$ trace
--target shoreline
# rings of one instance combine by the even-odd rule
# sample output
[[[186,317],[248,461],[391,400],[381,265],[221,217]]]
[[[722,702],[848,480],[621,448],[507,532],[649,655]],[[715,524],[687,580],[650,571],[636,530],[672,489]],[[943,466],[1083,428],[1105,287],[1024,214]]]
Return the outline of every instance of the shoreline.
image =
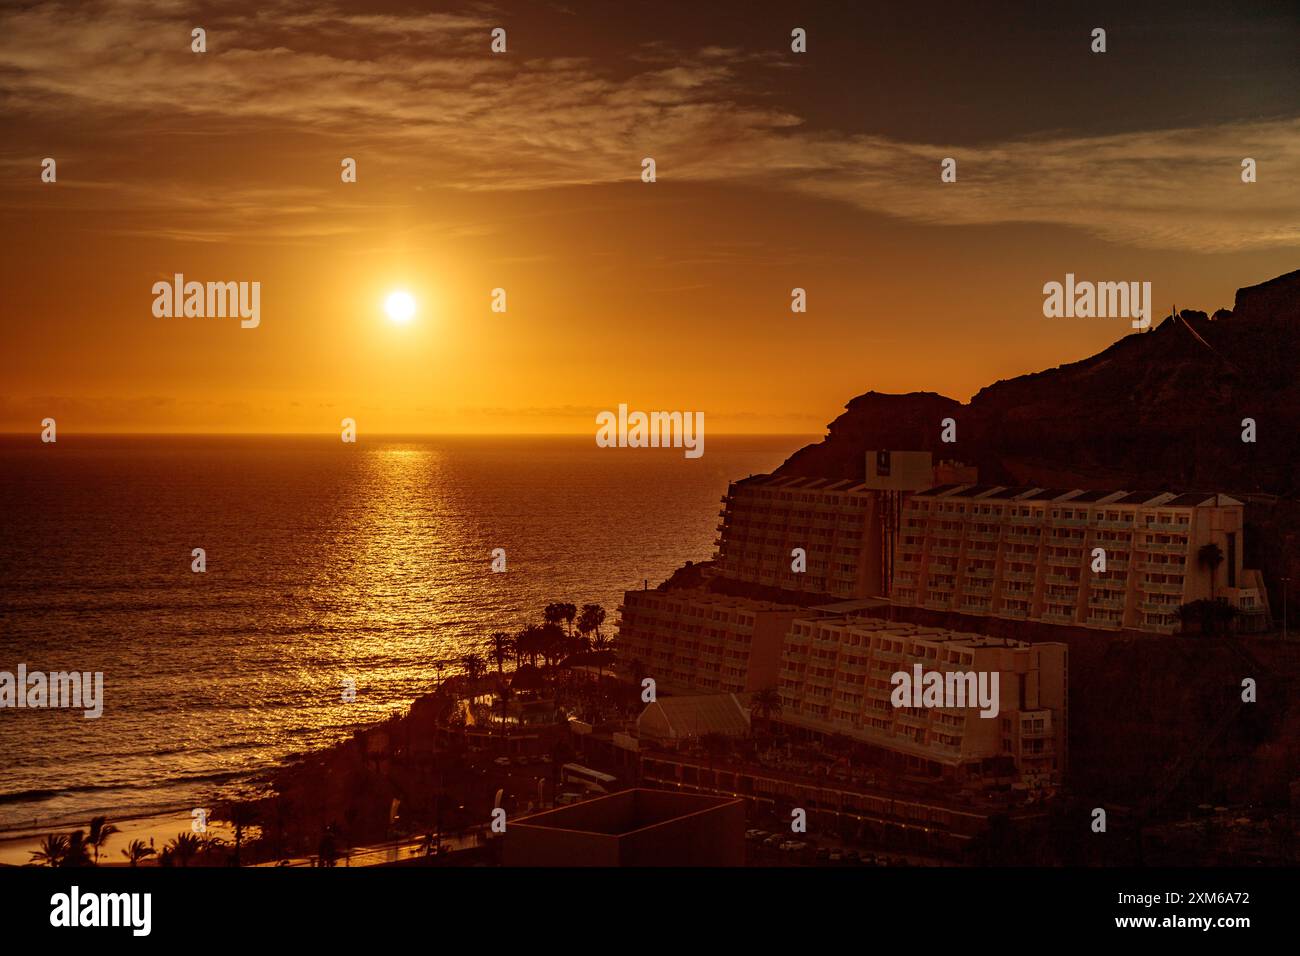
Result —
[[[181,832],[191,833],[193,819],[189,809],[182,808],[177,810],[150,812],[124,817],[109,817],[108,822],[118,827],[120,832],[112,834],[101,848],[99,866],[128,866],[119,851],[126,848],[131,841],[138,839],[159,849]],[[68,833],[78,829],[86,829],[88,821],[67,826],[45,827],[20,833],[10,832],[0,833],[0,866],[29,866],[32,852],[38,849],[45,836],[50,833]],[[224,822],[209,820],[206,833],[228,839],[233,839],[233,828]],[[157,864],[150,861],[143,865],[152,866]]]

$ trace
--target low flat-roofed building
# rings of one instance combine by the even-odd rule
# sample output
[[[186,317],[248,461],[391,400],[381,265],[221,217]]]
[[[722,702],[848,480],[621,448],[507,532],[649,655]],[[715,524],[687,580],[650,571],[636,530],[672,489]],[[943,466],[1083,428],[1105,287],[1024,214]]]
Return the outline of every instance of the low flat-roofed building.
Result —
[[[658,698],[655,702],[648,704],[637,720],[637,736],[662,742],[691,740],[709,734],[720,734],[726,736],[746,736],[750,729],[750,715],[745,704],[734,694],[716,695],[690,695]]]
[[[639,788],[634,788],[524,817],[508,823],[504,839],[503,863],[507,866],[533,867],[622,866],[744,866],[746,814],[743,799]]]
[[[782,704],[780,723],[818,733],[844,736],[905,757],[908,766],[957,778],[1013,778],[1013,782],[1031,786],[1058,784],[1065,770],[1067,734],[1067,645],[1056,643],[1034,644],[846,614],[795,619],[787,638],[779,688]],[[894,673],[912,673],[916,664],[925,672],[998,674],[997,715],[984,717],[978,704],[961,707],[897,707],[892,698]]]

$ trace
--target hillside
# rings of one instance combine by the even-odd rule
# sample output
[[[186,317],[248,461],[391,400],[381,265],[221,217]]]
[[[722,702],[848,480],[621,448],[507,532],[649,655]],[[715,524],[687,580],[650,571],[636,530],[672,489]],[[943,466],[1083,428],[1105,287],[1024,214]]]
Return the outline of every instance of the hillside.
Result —
[[[1132,333],[1088,359],[988,385],[965,404],[931,392],[894,395],[870,391],[851,400],[821,442],[798,450],[775,473],[861,479],[865,473],[865,451],[878,448],[917,449],[978,465],[982,482],[1067,487],[1221,491],[1249,498],[1246,559],[1276,582],[1284,567],[1295,577],[1300,509],[1300,276],[1300,270],[1237,291],[1233,308],[1213,315],[1185,309],[1144,333]],[[940,420],[957,419],[957,443],[940,442]],[[1243,443],[1241,421],[1248,416],[1257,422],[1257,442]]]

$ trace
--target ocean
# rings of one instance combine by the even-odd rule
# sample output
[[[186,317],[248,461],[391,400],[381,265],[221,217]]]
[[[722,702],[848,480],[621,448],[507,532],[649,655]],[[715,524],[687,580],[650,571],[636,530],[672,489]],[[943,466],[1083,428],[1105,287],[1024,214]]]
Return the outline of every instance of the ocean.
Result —
[[[812,437],[709,436],[703,458],[686,459],[681,449],[601,449],[588,437],[468,438],[362,438],[354,446],[326,437],[61,436],[56,444],[42,444],[36,435],[0,439],[0,670],[104,672],[104,716],[87,720],[80,711],[0,708],[0,831],[83,824],[96,812],[118,817],[187,808],[239,789],[283,758],[345,738],[356,726],[400,710],[436,683],[435,663],[479,649],[485,636],[538,620],[548,602],[601,603],[608,613],[603,632],[614,634],[623,590],[656,584],[684,562],[712,557],[721,496],[730,480],[771,470]],[[494,548],[506,549],[506,573],[489,570]],[[194,548],[206,551],[206,573],[191,571]],[[356,681],[356,702],[341,699],[345,679]]]

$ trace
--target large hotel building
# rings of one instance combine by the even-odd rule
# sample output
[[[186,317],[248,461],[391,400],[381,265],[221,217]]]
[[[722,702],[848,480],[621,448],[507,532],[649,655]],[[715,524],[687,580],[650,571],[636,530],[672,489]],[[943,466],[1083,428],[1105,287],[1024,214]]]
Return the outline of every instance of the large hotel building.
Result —
[[[1170,633],[1178,628],[1177,608],[1196,599],[1222,597],[1237,607],[1245,630],[1267,622],[1268,605],[1260,573],[1242,568],[1243,504],[1227,495],[1207,493],[1096,491],[949,484],[910,496],[904,506],[891,599],[896,605],[1100,629]],[[1202,547],[1217,544],[1222,563],[1213,568],[1202,558]],[[1093,571],[1104,555],[1105,571]]]
[[[966,476],[971,470],[947,461],[935,466],[928,452],[870,452],[864,481],[758,476],[732,483],[725,498],[714,575],[734,582],[780,589],[782,603],[713,593],[702,589],[628,590],[620,607],[619,658],[625,671],[637,665],[668,693],[745,693],[776,686],[784,638],[791,622],[808,604],[887,595],[895,540],[906,496],[944,478]],[[793,571],[794,549],[803,549],[807,570]]]
[[[904,756],[909,767],[960,778],[1001,778],[1032,786],[1058,783],[1065,768],[1067,721],[1067,684],[1066,645],[1058,643],[1027,643],[851,615],[829,614],[796,618],[786,639],[779,688],[782,701],[781,722],[815,733],[842,736]],[[999,673],[999,707],[996,716],[982,716],[978,707],[946,708],[895,707],[891,699],[894,673],[911,671],[915,663],[932,672]]]
[[[658,688],[669,693],[747,693],[776,685],[781,660],[782,646],[792,620],[801,611],[797,607],[722,595],[696,589],[655,590],[627,591],[621,609],[618,643],[620,663],[627,669],[637,668],[655,679]]]
[[[1058,784],[1064,769],[1066,749],[1066,646],[1055,642],[1034,644],[868,617],[842,609],[862,602],[802,609],[717,595],[697,590],[628,592],[623,610],[621,659],[640,661],[640,671],[655,678],[659,690],[671,694],[739,694],[775,687],[781,696],[780,722],[807,736],[838,735],[901,758],[904,769],[960,779],[996,780],[1031,786]],[[999,673],[998,715],[982,717],[978,705],[959,708],[894,707],[892,675],[918,664],[926,671]]]
[[[897,533],[904,501],[912,494],[945,481],[974,480],[974,470],[953,462],[933,463],[929,452],[868,452],[865,481],[758,475],[732,483],[722,501],[715,559],[716,571],[723,578],[834,599],[849,599],[888,595]],[[795,571],[793,550],[803,550],[807,568]]]
[[[1243,504],[1223,494],[1072,490],[978,485],[972,469],[950,462],[933,463],[929,452],[868,452],[864,480],[761,475],[733,482],[723,500],[715,560],[698,587],[628,591],[620,608],[619,657],[623,669],[637,667],[667,693],[743,694],[776,687],[784,703],[779,719],[798,733],[842,735],[901,756],[911,766],[961,777],[1007,777],[1030,785],[1058,781],[1065,764],[1066,678],[1065,644],[1023,643],[879,618],[889,606],[1116,631],[1174,632],[1179,606],[1203,598],[1224,598],[1238,609],[1242,630],[1268,626],[1268,604],[1260,573],[1242,567]],[[976,710],[897,710],[891,706],[889,677],[918,663],[931,670],[997,671],[1002,677],[1001,714],[983,719]]]

